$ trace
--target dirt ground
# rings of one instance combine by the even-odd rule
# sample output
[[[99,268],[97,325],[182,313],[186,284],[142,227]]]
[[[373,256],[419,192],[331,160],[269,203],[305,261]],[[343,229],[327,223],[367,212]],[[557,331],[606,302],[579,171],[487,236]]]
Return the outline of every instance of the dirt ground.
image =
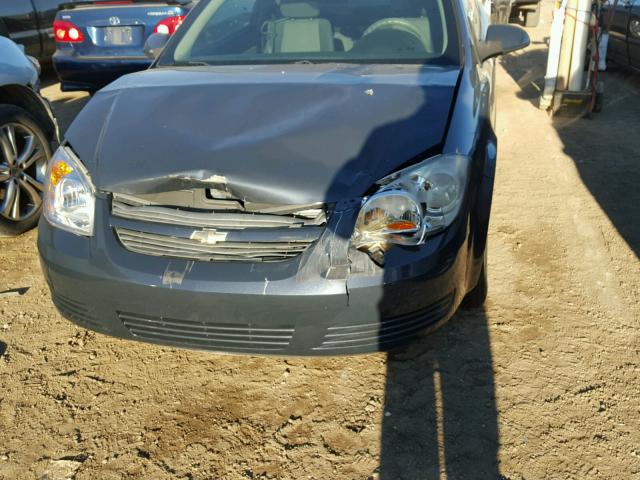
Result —
[[[177,350],[118,340],[84,330],[61,318],[53,306],[39,267],[34,232],[15,239],[0,239],[0,290],[29,286],[26,295],[0,297],[0,479],[266,479],[640,479],[640,188],[640,75],[621,71],[607,72],[605,110],[591,119],[551,119],[534,106],[543,73],[550,9],[545,3],[544,24],[531,32],[535,41],[528,50],[502,59],[498,79],[499,160],[490,233],[489,262],[490,294],[484,310],[461,312],[439,331],[415,343],[402,353],[333,358],[250,358]],[[44,90],[53,101],[65,125],[86,100],[82,95],[62,94],[53,83]]]

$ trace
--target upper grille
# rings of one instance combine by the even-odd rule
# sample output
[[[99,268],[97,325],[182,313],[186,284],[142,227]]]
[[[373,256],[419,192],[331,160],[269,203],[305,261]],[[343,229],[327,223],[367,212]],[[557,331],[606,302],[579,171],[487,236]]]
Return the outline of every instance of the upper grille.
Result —
[[[324,208],[320,205],[280,206],[261,205],[250,212],[237,201],[214,201],[215,209],[194,208],[153,204],[135,197],[115,195],[112,202],[112,225],[122,245],[129,250],[140,254],[204,261],[233,261],[258,262],[281,261],[293,258],[305,251],[321,234],[326,221]],[[278,214],[269,212],[284,212]]]
[[[116,232],[123,245],[128,249],[135,252],[150,255],[175,257],[206,261],[234,260],[239,261],[265,261],[282,260],[296,256],[306,250],[313,240],[302,240],[286,242],[263,242],[259,243],[243,242],[225,242],[213,245],[204,244],[200,241],[176,236],[158,235],[146,232],[134,231],[123,228],[116,228]]]

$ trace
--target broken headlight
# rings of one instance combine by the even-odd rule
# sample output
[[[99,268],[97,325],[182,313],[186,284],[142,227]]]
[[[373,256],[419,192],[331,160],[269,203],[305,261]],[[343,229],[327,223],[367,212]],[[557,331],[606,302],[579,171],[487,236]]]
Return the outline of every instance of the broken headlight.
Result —
[[[378,181],[379,189],[376,193],[365,199],[357,219],[352,241],[356,248],[368,252],[377,263],[383,263],[383,254],[395,244],[406,245],[419,245],[424,243],[427,237],[436,233],[450,225],[459,212],[467,182],[469,163],[468,157],[460,155],[438,155],[415,165],[394,173]]]
[[[44,217],[51,225],[78,235],[93,236],[95,204],[94,188],[86,170],[80,161],[68,147],[61,146],[55,153],[49,163],[46,177],[44,197]]]

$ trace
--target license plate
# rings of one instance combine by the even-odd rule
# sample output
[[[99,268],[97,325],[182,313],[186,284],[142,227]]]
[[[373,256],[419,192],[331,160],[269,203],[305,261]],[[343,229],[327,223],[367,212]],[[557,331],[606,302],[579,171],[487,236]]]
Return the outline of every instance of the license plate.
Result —
[[[105,27],[104,30],[104,38],[105,44],[112,45],[129,45],[133,43],[133,32],[132,27]]]

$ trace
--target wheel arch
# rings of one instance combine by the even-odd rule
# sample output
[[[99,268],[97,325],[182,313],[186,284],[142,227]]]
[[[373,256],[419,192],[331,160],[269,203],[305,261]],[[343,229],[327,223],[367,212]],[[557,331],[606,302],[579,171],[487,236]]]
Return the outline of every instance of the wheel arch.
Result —
[[[0,105],[11,105],[22,108],[34,117],[34,118],[43,129],[53,148],[59,143],[59,139],[58,128],[50,108],[40,96],[35,91],[28,87],[22,85],[15,84],[11,85],[4,85],[0,86]]]

